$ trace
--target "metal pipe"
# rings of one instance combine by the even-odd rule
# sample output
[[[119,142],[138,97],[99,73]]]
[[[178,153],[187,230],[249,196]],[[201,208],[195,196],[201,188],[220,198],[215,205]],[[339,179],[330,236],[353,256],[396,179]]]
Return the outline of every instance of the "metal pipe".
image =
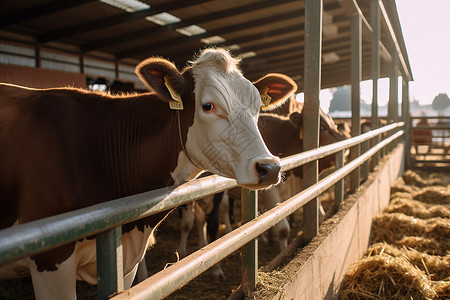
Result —
[[[361,18],[358,13],[351,18],[351,100],[352,120],[351,135],[354,137],[360,135],[361,131],[360,119],[360,84],[362,76],[362,62]],[[360,180],[360,172],[358,167],[350,176],[350,191],[355,192],[359,186]],[[359,143],[350,149],[350,160],[357,158],[361,152]]]
[[[258,242],[257,237],[242,247],[242,258],[241,271],[242,277],[241,282],[243,287],[251,291],[256,288],[258,265]],[[241,194],[241,223],[244,224],[249,222],[253,220],[257,217],[258,213],[258,192],[243,188]]]
[[[315,184],[309,187],[251,221],[243,225],[201,249],[188,256],[166,269],[161,271],[130,289],[112,298],[113,300],[128,299],[138,300],[143,299],[163,299],[226,257],[235,251],[275,225],[281,220],[285,218],[306,204],[309,200],[318,196],[323,192],[364,162],[380,149],[405,133],[402,129],[396,133],[346,165]]]
[[[305,31],[304,74],[304,102],[303,113],[309,117],[303,119],[303,127],[299,130],[303,130],[303,150],[316,149],[319,145],[319,124],[320,120],[319,115],[319,106],[320,108],[319,96],[321,85],[321,67],[322,45],[322,24],[323,0],[305,0]],[[318,234],[319,220],[319,216],[318,212],[319,204],[319,199],[315,199],[303,208],[303,230],[306,240],[311,239]],[[303,174],[307,174],[303,179],[304,188],[314,184],[318,181],[318,161],[313,161],[303,166]]]
[[[97,288],[98,290],[98,300],[104,300],[109,299],[110,296],[124,290],[123,271],[123,260],[122,237],[122,226],[117,227],[96,235],[97,272],[98,284]]]
[[[371,25],[373,30],[371,35],[372,39],[371,65],[372,79],[372,93],[371,116],[371,122],[372,126],[371,129],[379,128],[378,105],[378,80],[380,76],[380,48],[379,46],[381,37],[380,14],[379,4],[379,0],[372,0],[370,5],[370,9]],[[373,167],[377,165],[380,159],[380,154],[379,152],[374,155],[372,159],[373,163],[372,165]],[[378,136],[372,140],[372,146],[380,141],[380,137]]]
[[[343,201],[344,197],[344,179],[342,178],[336,183],[335,188],[335,201],[336,207],[339,207]],[[335,167],[336,171],[344,166],[344,150],[342,150],[336,153]]]

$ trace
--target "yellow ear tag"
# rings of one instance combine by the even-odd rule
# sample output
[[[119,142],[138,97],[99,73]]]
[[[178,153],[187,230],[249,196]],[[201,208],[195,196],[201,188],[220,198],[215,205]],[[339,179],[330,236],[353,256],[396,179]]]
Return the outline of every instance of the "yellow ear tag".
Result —
[[[270,104],[272,98],[267,94],[269,87],[265,87],[263,91],[261,93],[262,109],[264,111],[266,107]]]
[[[173,100],[169,102],[169,105],[171,109],[176,110],[182,110],[184,109],[183,105],[182,100],[179,94],[174,91],[168,80],[167,76],[164,77],[165,83],[165,84]]]

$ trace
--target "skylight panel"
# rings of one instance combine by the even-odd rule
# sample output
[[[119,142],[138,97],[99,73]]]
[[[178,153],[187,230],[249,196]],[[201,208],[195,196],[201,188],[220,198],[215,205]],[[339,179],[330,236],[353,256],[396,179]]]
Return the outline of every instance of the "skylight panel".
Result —
[[[251,51],[247,52],[245,52],[238,55],[238,56],[242,59],[253,57],[257,55],[255,52]]]
[[[207,31],[203,28],[199,26],[195,25],[191,25],[186,27],[177,29],[176,31],[186,36],[193,36],[201,34],[206,32]]]
[[[224,38],[220,36],[217,35],[213,36],[201,39],[201,42],[207,44],[216,44],[225,42],[225,38]]]
[[[237,44],[234,44],[226,46],[229,50],[234,51],[240,50],[241,48],[242,47]]]
[[[142,10],[151,8],[149,7],[151,6],[143,2],[136,0],[101,0],[99,1],[104,3],[131,13]]]
[[[161,26],[164,26],[170,24],[176,23],[181,21],[181,19],[177,17],[166,12],[164,12],[162,13],[150,16],[145,18],[146,20],[157,24]]]

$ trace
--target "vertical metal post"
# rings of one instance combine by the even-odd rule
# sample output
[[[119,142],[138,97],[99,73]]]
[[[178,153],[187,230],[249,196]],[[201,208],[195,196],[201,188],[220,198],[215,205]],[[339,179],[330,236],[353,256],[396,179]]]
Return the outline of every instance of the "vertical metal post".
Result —
[[[301,130],[303,130],[303,147],[305,151],[319,147],[319,96],[321,85],[321,65],[322,43],[322,20],[323,4],[322,0],[305,0],[305,31],[304,84],[304,104],[303,113],[309,117],[303,119],[304,125]],[[316,197],[303,207],[303,234],[308,241],[318,234],[319,222],[319,199]],[[318,162],[314,161],[303,166],[304,188],[315,184],[318,180]]]
[[[410,137],[411,127],[410,115],[409,98],[409,85],[406,77],[403,77],[402,84],[402,117],[405,124],[405,132],[404,136],[405,144],[405,152],[404,150],[405,158],[405,168],[406,170],[411,168],[411,141]]]
[[[245,245],[242,249],[242,266],[241,270],[242,278],[242,285],[244,288],[244,290],[248,290],[253,291],[256,287],[257,278],[258,262],[258,240],[254,238],[254,240]],[[241,194],[241,217],[242,225],[256,218],[258,211],[258,192],[243,188]]]
[[[118,292],[123,291],[124,287],[123,280],[123,261],[122,238],[122,227],[120,226],[113,229],[97,234],[96,238],[97,260],[98,293],[98,300],[108,299],[112,295]]]
[[[398,121],[398,76],[397,69],[398,59],[398,55],[394,48],[392,54],[392,61],[390,70],[389,89],[389,94],[388,117],[388,122],[393,123]]]
[[[398,59],[398,54],[393,47],[391,57],[392,55],[392,61],[390,70],[389,87],[389,92],[388,115],[388,122],[393,123],[398,121],[398,75],[397,71]],[[395,147],[393,142],[386,147],[389,152]],[[388,134],[392,136],[392,133]]]
[[[358,13],[352,17],[351,24],[351,96],[352,118],[352,122],[351,135],[354,137],[360,135],[361,131],[360,120],[360,90],[362,57],[361,19]],[[355,192],[359,186],[360,180],[360,169],[358,166],[350,175],[350,191]],[[360,145],[355,146],[350,148],[350,160],[357,158],[360,154]]]
[[[380,37],[381,39],[380,13],[379,0],[372,0],[370,8],[370,16],[372,31],[371,59],[372,81],[373,85],[371,118],[372,129],[379,128],[378,103],[378,80],[380,76]],[[379,163],[380,157],[380,152],[377,152],[372,159],[372,170]],[[373,145],[381,141],[380,136],[376,136],[372,141],[372,145]]]
[[[336,207],[340,206],[343,200],[344,196],[344,178],[341,178],[335,185],[335,203]],[[343,167],[344,165],[344,150],[337,152],[335,157],[335,169],[338,170],[338,169]]]

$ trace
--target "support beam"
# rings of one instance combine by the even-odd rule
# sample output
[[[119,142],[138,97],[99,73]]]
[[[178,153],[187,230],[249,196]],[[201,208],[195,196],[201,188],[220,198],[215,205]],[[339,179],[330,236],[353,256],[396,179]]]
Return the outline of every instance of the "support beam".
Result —
[[[411,169],[411,139],[410,141],[411,133],[411,123],[409,101],[409,84],[406,78],[402,77],[402,117],[405,124],[405,133],[404,137],[405,143],[405,169]]]
[[[401,50],[394,30],[386,10],[382,1],[379,1],[380,10],[382,19],[384,23],[388,30],[388,33],[391,39],[394,46],[394,50],[398,55],[398,59],[400,63],[401,69],[400,67],[401,72],[406,78],[409,81],[413,80],[412,79],[412,75],[409,70],[406,60]]]
[[[379,128],[378,105],[378,80],[380,76],[380,42],[381,34],[380,17],[379,0],[372,0],[370,6],[370,11],[372,31],[372,48],[371,55],[372,59],[371,63],[372,81],[372,95],[371,118],[372,130],[378,128]],[[380,159],[380,154],[381,153],[377,152],[372,159],[372,170],[378,163]],[[372,146],[380,141],[380,136],[378,136],[372,140]]]
[[[249,295],[256,287],[257,278],[258,262],[258,240],[254,239],[240,249],[242,249],[242,262],[241,267],[242,281],[242,285]],[[244,224],[250,222],[258,216],[258,192],[256,191],[243,188],[241,194],[241,223]]]
[[[362,76],[362,42],[361,19],[359,14],[357,14],[352,17],[351,24],[351,94],[352,119],[351,134],[354,137],[360,135],[361,131],[360,120],[360,84]],[[360,169],[358,166],[350,175],[350,191],[355,192],[359,186],[360,180]],[[350,148],[350,161],[356,158],[361,154],[360,145],[358,145]]]
[[[303,132],[303,147],[305,151],[319,147],[319,95],[321,87],[321,64],[322,42],[322,23],[323,5],[322,0],[305,0],[305,37],[304,92],[304,106],[303,110],[304,114],[310,116],[303,119],[304,123],[301,129]],[[314,198],[307,204],[303,208],[303,234],[308,241],[318,234],[318,220],[319,202],[318,198]],[[318,161],[314,161],[303,166],[303,174],[306,174],[303,179],[305,188],[314,184],[318,181]]]
[[[29,8],[4,15],[0,15],[0,28],[30,20],[39,17],[60,11],[68,9],[88,3],[93,2],[97,2],[97,0],[67,0],[63,1],[59,0],[54,0],[54,1],[39,5],[35,6]]]

